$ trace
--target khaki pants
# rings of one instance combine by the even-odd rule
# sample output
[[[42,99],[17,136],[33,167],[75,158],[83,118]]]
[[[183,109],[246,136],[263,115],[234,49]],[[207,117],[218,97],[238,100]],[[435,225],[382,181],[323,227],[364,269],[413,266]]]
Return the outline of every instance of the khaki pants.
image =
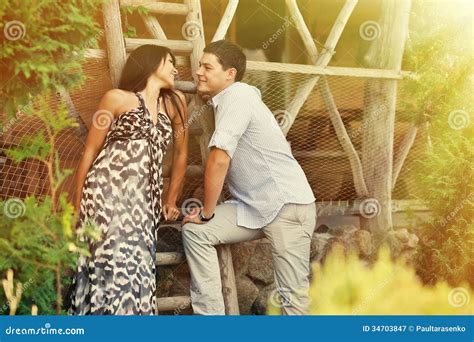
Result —
[[[237,212],[237,204],[219,204],[215,211],[215,217],[206,224],[198,224],[188,223],[183,226],[183,243],[191,275],[191,297],[194,313],[204,315],[225,315],[219,264],[215,246],[221,244],[229,244],[258,239],[265,236],[271,243],[276,286],[281,299],[282,313],[286,315],[298,315],[305,314],[307,310],[310,266],[309,259],[311,238],[314,230],[316,221],[316,210],[315,203],[307,204],[286,204],[272,222],[260,229],[251,229],[239,226],[236,222]]]

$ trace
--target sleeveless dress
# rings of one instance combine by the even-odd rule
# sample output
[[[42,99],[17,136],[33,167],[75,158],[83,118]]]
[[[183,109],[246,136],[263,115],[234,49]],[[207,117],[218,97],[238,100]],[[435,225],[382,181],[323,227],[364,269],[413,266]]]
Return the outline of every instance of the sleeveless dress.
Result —
[[[101,240],[89,242],[91,256],[81,256],[78,261],[77,271],[72,281],[69,314],[76,315],[156,315],[156,275],[155,260],[158,228],[162,210],[161,201],[163,189],[162,164],[164,155],[172,134],[170,118],[164,113],[158,111],[158,121],[155,125],[141,95],[136,93],[140,103],[139,107],[123,113],[114,120],[106,137],[105,143],[89,171],[84,182],[78,227],[92,223],[101,231]]]

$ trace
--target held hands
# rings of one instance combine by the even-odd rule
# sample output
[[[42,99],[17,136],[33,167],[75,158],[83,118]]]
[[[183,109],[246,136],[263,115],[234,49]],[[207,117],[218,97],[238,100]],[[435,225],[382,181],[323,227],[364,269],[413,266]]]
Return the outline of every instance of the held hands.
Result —
[[[165,220],[168,221],[172,221],[177,220],[180,214],[180,212],[178,208],[177,208],[175,204],[171,204],[167,203],[163,205],[163,215]]]

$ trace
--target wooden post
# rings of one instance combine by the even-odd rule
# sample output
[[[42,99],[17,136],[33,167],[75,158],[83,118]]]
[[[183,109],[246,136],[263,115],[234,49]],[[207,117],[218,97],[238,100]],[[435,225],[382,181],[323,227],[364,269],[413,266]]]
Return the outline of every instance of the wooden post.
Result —
[[[103,9],[104,25],[106,34],[107,50],[108,59],[111,79],[113,87],[117,87],[119,83],[122,70],[125,64],[126,58],[125,46],[121,22],[121,18],[119,2],[118,0],[109,0],[103,4]]]
[[[371,122],[363,132],[362,141],[362,162],[364,174],[366,180],[370,198],[378,202],[379,211],[376,216],[361,217],[361,225],[366,229],[372,232],[376,246],[380,244],[392,228],[391,196],[392,184],[393,143],[397,86],[397,80],[369,80],[366,90],[366,105],[363,117],[364,121]],[[380,8],[382,12],[378,23],[381,35],[372,44],[366,57],[369,67],[382,68],[388,68],[392,70],[400,70],[404,47],[408,32],[408,25],[410,6],[410,0],[383,0]]]
[[[227,315],[238,315],[239,311],[233,266],[230,246],[225,245],[221,245],[216,247],[220,263],[222,286],[224,301]],[[200,4],[199,0],[184,0],[189,9],[185,24],[197,24],[201,29],[198,36],[191,40],[193,44],[193,50],[191,54],[191,68],[193,72],[193,77],[196,81],[195,71],[198,69],[200,57],[201,57],[205,46],[205,42]],[[197,119],[204,133],[200,136],[200,146],[202,157],[203,167],[207,161],[208,151],[208,144],[214,130],[214,116],[212,113],[212,108],[204,103],[200,97],[196,95],[193,102],[194,109],[199,116]],[[226,20],[220,27],[215,37],[225,34],[224,30],[230,22]],[[232,4],[229,9],[227,13],[232,12]]]

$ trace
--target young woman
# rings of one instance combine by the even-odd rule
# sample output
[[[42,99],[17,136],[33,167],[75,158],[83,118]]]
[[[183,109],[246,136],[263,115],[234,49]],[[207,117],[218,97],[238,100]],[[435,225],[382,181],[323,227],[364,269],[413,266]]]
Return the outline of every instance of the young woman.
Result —
[[[73,280],[69,313],[77,315],[148,315],[156,313],[155,286],[155,263],[157,232],[161,215],[167,220],[177,219],[179,212],[176,206],[176,200],[181,189],[185,173],[187,153],[187,110],[184,95],[172,89],[177,71],[175,67],[175,58],[168,48],[145,44],[133,51],[126,62],[118,89],[112,89],[104,95],[95,114],[86,142],[84,153],[77,172],[77,193],[76,208],[79,212],[79,227],[93,223],[102,233],[99,240],[90,242],[90,256],[79,258],[77,272]],[[162,163],[165,152],[173,135],[173,161],[170,184],[166,198],[162,199],[163,187]],[[177,130],[181,134],[172,134]]]

